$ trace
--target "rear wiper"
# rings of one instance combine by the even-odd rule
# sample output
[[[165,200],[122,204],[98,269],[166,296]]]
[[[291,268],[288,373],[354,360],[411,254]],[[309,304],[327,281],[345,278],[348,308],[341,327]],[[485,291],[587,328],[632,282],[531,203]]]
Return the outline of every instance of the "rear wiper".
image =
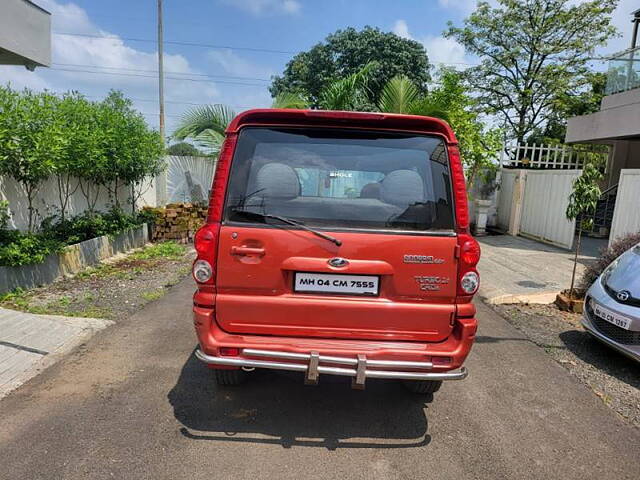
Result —
[[[305,230],[333,243],[338,246],[342,246],[342,241],[336,238],[322,232],[309,227],[300,222],[281,216],[262,213],[249,211],[244,209],[236,208],[232,208],[233,212],[245,215],[249,217],[253,216],[265,219],[273,219],[290,225],[297,226],[304,230]]]

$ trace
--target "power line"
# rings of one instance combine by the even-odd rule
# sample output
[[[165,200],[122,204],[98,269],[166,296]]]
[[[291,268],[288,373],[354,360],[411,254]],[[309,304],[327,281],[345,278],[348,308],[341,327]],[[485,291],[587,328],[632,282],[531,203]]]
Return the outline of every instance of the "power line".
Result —
[[[90,68],[127,71],[158,74],[159,70],[138,69],[123,67],[113,67],[90,64],[77,64],[59,63],[53,62],[52,65],[56,66]],[[170,71],[165,71],[163,73],[177,75],[186,75],[194,77],[215,78],[245,80],[269,82],[272,80],[255,77],[227,76],[229,75],[217,75],[194,73]]]
[[[265,53],[284,54],[291,55],[299,52],[260,48],[246,47],[241,47],[222,45],[199,43],[195,42],[175,41],[164,41],[165,44],[184,46],[201,47],[205,48],[220,49],[239,50]],[[156,40],[146,39],[142,38],[124,37],[112,35],[105,35],[85,34],[69,32],[52,32],[56,35],[75,36],[90,38],[99,38],[117,40],[123,40],[147,43],[156,43]]]
[[[130,77],[152,78],[157,80],[157,75],[147,75],[135,73],[125,73],[101,71],[95,71],[79,69],[69,69],[56,67],[52,67],[48,70],[71,72],[76,73],[85,73],[103,75],[125,76]],[[218,80],[214,81],[205,79],[190,78],[184,77],[174,77],[166,76],[165,79],[170,80],[185,81],[215,84],[226,84],[243,86],[264,87],[267,85],[261,84],[237,82],[224,80]]]
[[[270,49],[251,47],[241,47],[226,45],[208,44],[204,43],[180,41],[163,41],[166,44],[218,49],[249,51],[255,52],[294,55],[300,53],[299,51],[291,51]],[[86,34],[70,32],[52,32],[57,35],[74,36],[93,38],[97,38],[118,40],[123,40],[147,43],[156,43],[156,40],[140,38],[127,37],[123,37],[115,35],[104,35]],[[450,65],[456,65],[477,66],[477,63],[457,62],[429,61],[433,64]]]

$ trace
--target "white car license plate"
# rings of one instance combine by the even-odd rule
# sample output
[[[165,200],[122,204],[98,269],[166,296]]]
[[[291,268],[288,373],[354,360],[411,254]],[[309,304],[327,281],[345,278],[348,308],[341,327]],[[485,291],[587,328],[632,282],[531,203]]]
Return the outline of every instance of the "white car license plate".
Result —
[[[379,294],[379,277],[366,275],[329,274],[296,272],[294,282],[294,292],[301,292],[331,293],[340,294],[365,295],[375,296]]]
[[[612,324],[627,330],[630,328],[631,323],[631,319],[630,319],[603,307],[596,302],[592,300],[591,305],[595,314],[595,315]]]

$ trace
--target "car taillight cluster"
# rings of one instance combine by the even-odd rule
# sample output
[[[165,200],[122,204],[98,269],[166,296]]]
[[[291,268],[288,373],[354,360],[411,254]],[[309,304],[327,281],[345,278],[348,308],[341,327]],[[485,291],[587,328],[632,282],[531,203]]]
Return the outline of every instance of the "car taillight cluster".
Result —
[[[207,223],[196,232],[194,239],[194,244],[197,254],[197,258],[194,263],[192,271],[194,279],[199,284],[215,286],[215,272],[217,248],[220,227],[220,223]]]
[[[459,261],[458,270],[458,296],[469,296],[475,294],[479,286],[479,276],[476,267],[480,259],[480,248],[478,242],[468,233],[458,234]]]
[[[225,191],[228,180],[234,148],[237,138],[237,134],[228,134],[221,149],[215,174],[210,199],[207,223],[195,233],[194,244],[197,254],[197,258],[193,264],[192,273],[194,278],[200,287],[209,287],[209,291],[213,291],[215,284],[217,250]]]

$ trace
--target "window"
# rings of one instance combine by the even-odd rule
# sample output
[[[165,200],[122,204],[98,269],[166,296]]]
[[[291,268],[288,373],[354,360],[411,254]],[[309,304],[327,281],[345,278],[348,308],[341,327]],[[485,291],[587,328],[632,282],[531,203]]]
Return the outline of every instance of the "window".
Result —
[[[334,228],[421,230],[453,230],[453,213],[449,170],[445,147],[441,139],[435,136],[327,129],[289,129],[247,128],[241,131],[233,160],[225,213],[226,219],[236,222],[255,222],[257,217],[246,212],[281,216],[310,226]],[[262,219],[269,224],[278,220]]]

